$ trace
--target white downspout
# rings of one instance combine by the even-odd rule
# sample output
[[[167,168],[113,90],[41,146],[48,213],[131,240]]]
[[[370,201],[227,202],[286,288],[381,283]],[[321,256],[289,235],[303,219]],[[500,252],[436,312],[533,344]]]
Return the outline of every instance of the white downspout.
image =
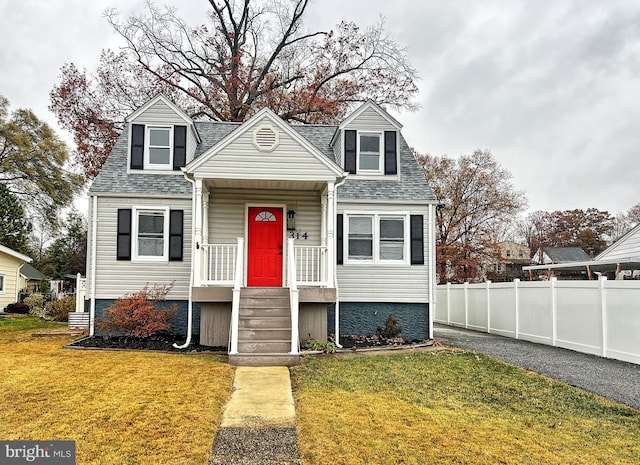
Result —
[[[90,328],[89,335],[93,337],[95,330],[95,321],[96,299],[96,271],[97,265],[96,261],[97,255],[97,196],[92,196],[92,210],[91,227],[92,231],[91,238],[91,288],[90,311]]]
[[[335,312],[335,319],[334,323],[335,331],[335,346],[342,349],[342,345],[339,342],[340,331],[339,318],[339,307],[340,303],[338,282],[337,277],[337,266],[333,266],[333,276],[334,286],[336,293]],[[331,232],[334,233],[335,227],[335,218],[337,214],[337,188],[344,184],[346,181],[346,176],[333,186],[333,191],[328,192],[333,198],[327,200],[332,200],[331,218],[330,219]],[[332,257],[330,257],[334,264],[337,256],[337,252],[334,247],[334,253]],[[331,234],[333,235],[327,239],[331,241],[335,241],[335,234]]]
[[[192,336],[192,319],[193,312],[192,291],[194,280],[194,265],[195,261],[194,258],[196,253],[197,253],[195,245],[195,231],[196,223],[195,219],[196,217],[195,213],[196,207],[196,196],[192,194],[192,219],[191,254],[191,259],[189,287],[188,293],[189,293],[188,301],[187,330],[186,340],[184,344],[180,345],[176,343],[172,344],[174,348],[181,349],[187,348],[190,344]],[[195,189],[195,182],[185,175],[185,177],[193,186],[193,192]]]

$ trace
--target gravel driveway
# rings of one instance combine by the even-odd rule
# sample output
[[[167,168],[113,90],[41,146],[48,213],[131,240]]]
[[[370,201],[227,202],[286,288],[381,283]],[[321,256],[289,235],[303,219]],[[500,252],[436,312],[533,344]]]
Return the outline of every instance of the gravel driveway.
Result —
[[[560,380],[566,383],[620,402],[636,409],[640,409],[640,365],[633,364],[559,348],[445,325],[434,324],[434,338],[443,345],[461,348],[488,355],[534,372]]]

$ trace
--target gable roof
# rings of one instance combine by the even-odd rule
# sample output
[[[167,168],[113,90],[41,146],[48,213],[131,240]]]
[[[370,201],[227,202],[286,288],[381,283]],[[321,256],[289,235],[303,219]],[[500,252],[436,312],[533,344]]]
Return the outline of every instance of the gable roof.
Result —
[[[640,257],[640,223],[633,228],[610,246],[598,255],[595,259],[600,260],[608,258],[621,257]]]
[[[377,113],[380,117],[384,119],[398,130],[402,129],[402,124],[400,123],[378,104],[374,100],[369,99],[361,105],[355,110],[344,120],[340,123],[339,128],[343,128],[349,125],[363,113],[368,110],[371,109]]]
[[[178,107],[170,100],[165,96],[162,93],[157,94],[125,118],[125,122],[130,123],[154,105],[159,102],[164,104],[171,108],[176,114],[181,119],[189,126],[194,133],[196,138],[200,143],[200,136],[194,124],[193,119],[186,114],[183,110]]]
[[[30,263],[32,260],[31,258],[12,249],[8,247],[1,245],[0,246],[0,252],[6,254],[24,262]]]
[[[169,195],[173,196],[192,197],[192,186],[180,172],[161,174],[140,172],[132,173],[128,172],[128,155],[129,135],[126,129],[120,136],[105,163],[102,170],[93,182],[88,195],[101,195],[124,196],[128,195],[155,196]],[[357,179],[347,176],[344,184],[339,187],[339,199],[344,200],[363,200],[375,201],[436,203],[437,201],[402,133],[398,132],[398,142],[400,175],[391,179],[383,176],[375,179]],[[338,125],[291,125],[276,116],[274,121],[280,127],[284,127],[291,136],[310,149],[318,159],[325,158],[329,164],[341,169],[336,163],[336,157],[332,143],[335,134],[340,133]],[[194,154],[194,163],[213,147],[221,143],[226,138],[234,137],[247,123],[211,121],[195,121],[194,124],[201,137]],[[367,108],[376,108],[384,113],[385,118],[391,117],[372,101],[361,106],[359,110],[363,111]]]
[[[304,137],[289,124],[276,115],[273,111],[265,107],[224,137],[224,138],[201,153],[190,163],[185,168],[185,172],[193,172],[203,165],[235,141],[248,132],[267,122],[289,136],[297,143],[301,145],[314,159],[318,161],[329,171],[335,176],[341,177],[345,175],[344,170],[339,166],[335,162],[332,158],[328,157],[312,143],[308,139]]]
[[[28,263],[24,263],[20,268],[20,273],[25,279],[32,280],[42,280],[46,278],[45,275]]]

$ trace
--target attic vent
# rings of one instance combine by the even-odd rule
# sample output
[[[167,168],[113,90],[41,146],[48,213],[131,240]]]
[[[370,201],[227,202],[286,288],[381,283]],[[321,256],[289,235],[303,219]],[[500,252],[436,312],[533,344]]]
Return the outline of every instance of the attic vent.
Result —
[[[264,152],[269,152],[274,150],[279,143],[279,135],[273,127],[269,126],[259,126],[255,131],[253,135],[253,142],[257,149]]]

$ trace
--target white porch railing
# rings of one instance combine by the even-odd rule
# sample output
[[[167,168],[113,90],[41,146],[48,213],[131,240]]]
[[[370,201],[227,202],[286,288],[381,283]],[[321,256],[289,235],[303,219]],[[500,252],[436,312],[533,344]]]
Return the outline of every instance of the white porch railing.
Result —
[[[239,244],[208,244],[202,246],[202,251],[204,258],[202,263],[204,268],[202,276],[204,284],[230,285],[234,284],[235,273],[237,269],[237,263]]]
[[[295,266],[296,272],[296,279],[299,284],[323,286],[327,286],[327,266],[326,262],[327,256],[327,247],[323,246],[295,246],[293,255],[295,256],[294,264],[289,266]]]
[[[234,285],[237,266],[239,244],[207,244],[200,247],[203,255],[201,280],[203,285],[225,285],[230,286]],[[289,259],[287,263],[287,276],[289,267],[295,267],[295,276],[298,284],[310,286],[328,286],[327,267],[327,246],[294,246],[290,251],[288,248]]]

